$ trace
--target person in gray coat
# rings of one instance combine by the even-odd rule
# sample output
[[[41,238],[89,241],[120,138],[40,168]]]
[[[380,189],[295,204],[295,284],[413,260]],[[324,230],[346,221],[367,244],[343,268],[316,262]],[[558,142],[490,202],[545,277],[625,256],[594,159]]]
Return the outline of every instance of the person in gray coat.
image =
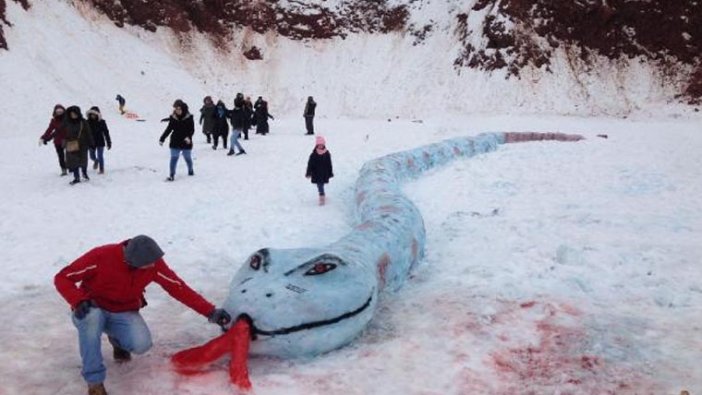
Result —
[[[66,111],[67,115],[65,123],[66,136],[64,142],[66,153],[66,166],[73,174],[74,178],[70,183],[71,186],[81,182],[80,175],[81,171],[84,181],[90,180],[87,173],[88,155],[88,151],[90,147],[95,145],[93,138],[93,134],[89,124],[83,117],[79,106],[71,106]]]
[[[215,105],[211,96],[206,96],[203,101],[203,106],[200,110],[201,115],[200,116],[199,122],[202,127],[202,133],[206,136],[208,145],[211,141],[214,125]]]

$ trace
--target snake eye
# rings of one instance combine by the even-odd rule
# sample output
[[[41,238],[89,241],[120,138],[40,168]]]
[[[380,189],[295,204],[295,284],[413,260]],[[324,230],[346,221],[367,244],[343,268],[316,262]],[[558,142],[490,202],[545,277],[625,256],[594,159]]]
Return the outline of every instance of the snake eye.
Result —
[[[336,264],[328,263],[317,263],[304,274],[306,275],[318,275],[323,274],[332,270],[336,268],[337,266]]]
[[[261,258],[259,255],[255,255],[250,258],[249,266],[254,270],[259,270],[261,266]]]

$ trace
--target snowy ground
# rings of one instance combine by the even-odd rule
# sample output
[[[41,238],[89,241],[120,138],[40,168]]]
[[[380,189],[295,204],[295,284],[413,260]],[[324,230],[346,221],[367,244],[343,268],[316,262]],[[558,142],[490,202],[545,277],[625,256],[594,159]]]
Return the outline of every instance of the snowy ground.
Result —
[[[302,118],[274,121],[271,135],[243,142],[250,155],[232,158],[211,150],[199,134],[195,154],[195,177],[183,177],[183,162],[176,183],[166,183],[168,152],[156,143],[163,124],[120,120],[112,109],[103,109],[113,131],[114,149],[107,153],[107,174],[75,187],[59,176],[53,148],[32,146],[47,118],[3,135],[0,237],[5,279],[0,285],[0,315],[7,321],[0,327],[2,394],[74,394],[83,392],[75,328],[70,324],[68,307],[53,288],[52,277],[59,269],[91,247],[146,233],[163,244],[168,262],[187,282],[217,304],[224,299],[229,279],[246,256],[260,247],[297,247],[323,244],[344,235],[353,224],[352,187],[362,162],[380,155],[451,137],[493,130],[583,132],[589,139],[580,143],[533,143],[501,147],[497,152],[456,163],[407,184],[406,191],[424,213],[428,237],[426,261],[403,289],[383,301],[369,330],[349,347],[309,361],[254,359],[249,363],[256,394],[676,394],[686,388],[694,394],[702,392],[702,287],[700,283],[702,248],[702,137],[699,120],[627,121],[610,119],[481,117],[419,122],[321,119],[318,127],[328,138],[337,174],[329,187],[330,205],[317,208],[315,188],[302,177],[313,140],[302,135]],[[112,394],[231,394],[224,364],[199,377],[179,377],[170,370],[167,359],[174,352],[217,336],[218,329],[173,300],[154,284],[147,292],[149,306],[142,311],[154,334],[154,349],[125,366],[117,366],[107,357],[107,386]]]

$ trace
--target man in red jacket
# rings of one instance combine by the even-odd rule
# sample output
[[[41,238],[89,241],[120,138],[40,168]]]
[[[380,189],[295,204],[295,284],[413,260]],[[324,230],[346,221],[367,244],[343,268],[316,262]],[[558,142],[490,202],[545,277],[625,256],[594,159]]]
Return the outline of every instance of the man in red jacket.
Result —
[[[211,322],[224,326],[232,320],[225,310],[217,308],[192,289],[170,269],[162,258],[164,253],[152,238],[141,235],[121,243],[106,245],[93,249],[60,271],[55,277],[54,282],[57,289],[70,305],[73,311],[73,321],[78,330],[80,353],[83,362],[82,374],[88,385],[88,395],[102,395],[107,394],[103,384],[106,374],[101,351],[101,335],[105,332],[114,350],[113,356],[118,363],[131,360],[131,353],[142,354],[152,347],[150,331],[138,310],[147,304],[143,294],[146,286],[154,281],[174,298],[207,318]]]

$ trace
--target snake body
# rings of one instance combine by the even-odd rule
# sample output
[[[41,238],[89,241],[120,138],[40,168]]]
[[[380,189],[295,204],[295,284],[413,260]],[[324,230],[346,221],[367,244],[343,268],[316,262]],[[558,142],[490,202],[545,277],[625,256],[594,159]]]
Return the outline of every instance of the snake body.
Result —
[[[246,318],[250,323],[253,337],[250,352],[255,355],[267,355],[287,358],[312,356],[344,346],[360,335],[373,317],[380,296],[384,293],[399,290],[424,255],[426,238],[424,223],[420,211],[402,192],[401,183],[454,160],[494,151],[500,144],[541,140],[578,141],[582,136],[555,133],[486,133],[473,137],[456,138],[377,158],[364,164],[355,185],[355,205],[358,223],[349,234],[326,246],[294,249],[261,249],[252,254],[234,276],[224,307],[233,317]]]

